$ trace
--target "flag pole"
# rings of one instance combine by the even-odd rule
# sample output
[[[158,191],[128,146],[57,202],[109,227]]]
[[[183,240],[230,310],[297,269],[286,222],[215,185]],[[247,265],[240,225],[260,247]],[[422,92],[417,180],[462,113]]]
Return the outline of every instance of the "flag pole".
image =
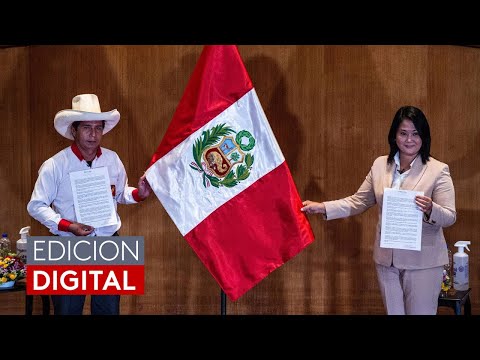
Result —
[[[221,289],[221,315],[226,315],[226,296],[225,292]]]

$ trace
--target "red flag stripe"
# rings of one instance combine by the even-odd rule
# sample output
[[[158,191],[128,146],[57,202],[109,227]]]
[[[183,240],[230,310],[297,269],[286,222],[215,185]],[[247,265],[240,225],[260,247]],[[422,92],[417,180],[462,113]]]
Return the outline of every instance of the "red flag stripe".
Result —
[[[286,162],[260,179],[244,191],[220,207],[185,236],[186,239],[230,299],[235,301],[270,273],[294,256],[314,240],[314,236],[305,214],[300,211],[302,204]]]

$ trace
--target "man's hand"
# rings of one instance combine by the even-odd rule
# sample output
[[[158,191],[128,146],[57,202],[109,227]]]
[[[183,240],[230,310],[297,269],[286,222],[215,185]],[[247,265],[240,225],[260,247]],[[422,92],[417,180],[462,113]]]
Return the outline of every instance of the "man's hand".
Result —
[[[144,175],[140,177],[138,184],[138,196],[144,199],[146,198],[151,194],[152,190],[146,178],[146,177],[145,173]]]
[[[94,231],[94,227],[80,223],[71,223],[68,228],[68,231],[72,233],[77,236],[86,236],[93,232]]]

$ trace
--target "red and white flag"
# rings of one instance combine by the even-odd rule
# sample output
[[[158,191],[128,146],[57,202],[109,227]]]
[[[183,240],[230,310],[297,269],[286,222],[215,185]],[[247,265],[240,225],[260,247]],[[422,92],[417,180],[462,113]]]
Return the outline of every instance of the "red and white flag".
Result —
[[[184,237],[230,299],[235,301],[277,268],[296,255],[315,239],[306,215],[300,211],[302,203],[287,164],[266,117],[249,76],[236,46],[205,46],[165,135],[153,157],[145,175],[157,197]]]

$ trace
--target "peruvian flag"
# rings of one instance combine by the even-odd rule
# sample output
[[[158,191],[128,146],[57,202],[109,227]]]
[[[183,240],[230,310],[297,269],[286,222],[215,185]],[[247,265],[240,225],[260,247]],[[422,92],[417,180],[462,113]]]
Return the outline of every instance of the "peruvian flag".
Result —
[[[232,45],[224,46],[205,46],[165,135],[157,149],[146,172],[147,179],[159,200],[181,233],[230,299],[235,301],[273,271],[297,254],[315,239],[306,215],[300,211],[302,203],[289,169],[260,103],[252,83],[236,46]]]

